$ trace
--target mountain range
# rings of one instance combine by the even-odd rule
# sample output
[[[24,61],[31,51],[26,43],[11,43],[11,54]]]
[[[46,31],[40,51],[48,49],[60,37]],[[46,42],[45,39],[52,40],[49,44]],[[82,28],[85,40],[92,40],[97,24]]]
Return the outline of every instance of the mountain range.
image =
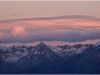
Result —
[[[97,46],[92,44],[83,44],[85,45],[80,44],[76,44],[72,46],[68,45],[64,45],[60,46],[61,45],[55,46],[49,46],[45,44],[42,42],[41,41],[38,45],[34,46],[28,46],[30,47],[22,46],[13,46],[7,49],[0,49],[0,74],[100,74],[100,45]]]

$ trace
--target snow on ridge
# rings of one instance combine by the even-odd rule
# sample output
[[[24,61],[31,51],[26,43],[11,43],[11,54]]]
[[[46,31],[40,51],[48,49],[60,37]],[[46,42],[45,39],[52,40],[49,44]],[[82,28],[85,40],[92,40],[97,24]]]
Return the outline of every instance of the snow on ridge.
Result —
[[[86,44],[87,45],[76,44],[72,46],[68,45],[59,46],[58,44],[58,46],[46,45],[42,44],[42,47],[43,46],[47,46],[45,47],[49,48],[58,55],[62,57],[71,56],[77,54],[81,54],[84,50],[90,46],[92,45]],[[29,47],[23,46],[12,46],[14,47],[10,48],[8,53],[3,55],[2,56],[3,60],[6,62],[16,62],[21,58],[24,56],[26,56],[31,53],[34,49],[37,49],[37,51],[40,49],[39,47],[35,46],[34,47],[29,49]],[[38,52],[33,53],[36,55],[38,54]],[[4,48],[3,51],[6,51]],[[41,45],[37,45],[40,46],[41,46]]]
[[[14,53],[13,54],[11,49],[9,50],[10,52],[6,54],[2,55],[3,60],[6,62],[17,62],[21,57],[26,56],[28,55],[28,51],[24,48],[18,47],[16,47],[14,48],[19,50]],[[20,51],[23,50],[23,52]]]

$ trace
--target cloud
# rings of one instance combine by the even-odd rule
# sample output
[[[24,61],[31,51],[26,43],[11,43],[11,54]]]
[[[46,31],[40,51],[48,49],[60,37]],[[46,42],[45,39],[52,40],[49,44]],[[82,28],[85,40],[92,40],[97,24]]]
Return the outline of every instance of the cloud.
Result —
[[[12,27],[10,32],[4,34],[0,39],[0,43],[8,43],[21,42],[32,42],[30,41],[31,37],[31,33],[24,28],[25,27],[19,26],[14,26]]]
[[[26,29],[35,31],[33,30],[45,30],[43,29],[48,30],[53,30],[58,29],[67,30],[65,29],[72,30],[89,30],[100,29],[100,18],[92,17],[94,16],[79,15],[70,15],[68,16],[63,16],[49,17],[40,17],[26,18],[18,19],[8,20],[4,20],[0,21],[0,30],[10,30],[13,24],[14,25],[18,25],[24,27]]]
[[[0,30],[2,30],[2,33],[1,31],[0,34],[0,43],[9,43],[13,42],[11,43],[18,42],[27,43],[39,41],[55,41],[72,42],[80,42],[88,40],[95,40],[100,39],[100,19],[92,16],[80,15],[71,15],[67,16],[63,16],[49,17],[43,17],[27,18],[11,20],[8,20],[0,21]],[[11,31],[7,33],[3,32],[3,30],[6,30]],[[9,30],[7,29],[8,27],[9,29]]]
[[[12,29],[11,33],[9,33],[15,37],[18,36],[24,37],[27,36],[27,31],[21,26],[14,26]]]
[[[70,42],[80,42],[88,40],[93,40],[100,39],[100,31],[95,31],[89,32],[79,31],[81,32],[77,31],[62,31],[64,32],[58,31],[57,32],[55,31],[53,32],[44,32],[38,33],[34,35],[34,38],[39,41],[57,41]]]
[[[16,14],[12,14],[14,13],[10,14],[12,16],[19,16]]]
[[[95,16],[82,15],[68,15],[66,16],[65,14],[64,16],[60,16],[48,17],[50,16],[46,17],[38,17],[24,18],[19,19],[5,20],[1,20],[0,22],[4,22],[13,21],[23,21],[36,20],[50,20],[63,19],[80,19],[94,21],[100,21],[100,18],[94,17]],[[18,15],[16,14],[10,14],[13,15]]]
[[[55,41],[70,42],[80,42],[90,40],[95,40],[100,39],[100,31],[87,31],[89,32],[85,31],[79,31],[81,32],[77,31],[75,31],[69,30],[71,31],[66,30],[62,31],[58,30],[54,31],[55,30],[49,31],[46,30],[34,32],[33,31],[29,31],[25,30],[26,29],[20,26],[14,26],[11,31],[12,32],[7,33],[0,38],[0,43],[13,43],[18,42],[23,43],[27,43],[39,41]]]
[[[4,34],[4,33],[0,31],[0,39]]]

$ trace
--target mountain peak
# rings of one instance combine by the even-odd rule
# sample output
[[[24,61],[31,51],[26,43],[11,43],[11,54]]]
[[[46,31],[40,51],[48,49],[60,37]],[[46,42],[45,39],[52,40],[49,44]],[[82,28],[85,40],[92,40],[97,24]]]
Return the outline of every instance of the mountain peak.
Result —
[[[47,46],[42,42],[41,42],[37,45],[40,46]]]

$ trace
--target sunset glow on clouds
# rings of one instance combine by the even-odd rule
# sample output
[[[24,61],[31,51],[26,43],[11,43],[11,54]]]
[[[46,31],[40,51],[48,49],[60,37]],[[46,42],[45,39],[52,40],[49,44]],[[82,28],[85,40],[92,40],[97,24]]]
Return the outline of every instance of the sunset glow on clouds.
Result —
[[[0,30],[0,38],[4,35]]]
[[[27,18],[11,20],[6,20],[0,21],[0,42],[3,43],[10,43],[19,42],[26,43],[40,41],[53,41],[70,42],[82,42],[90,40],[92,41],[93,40],[99,40],[100,38],[100,19],[92,16],[78,15],[72,15],[68,16],[64,16],[48,17],[43,17]]]
[[[11,33],[14,37],[18,36],[25,37],[27,34],[27,32],[23,27],[19,26],[14,26],[12,29]]]

